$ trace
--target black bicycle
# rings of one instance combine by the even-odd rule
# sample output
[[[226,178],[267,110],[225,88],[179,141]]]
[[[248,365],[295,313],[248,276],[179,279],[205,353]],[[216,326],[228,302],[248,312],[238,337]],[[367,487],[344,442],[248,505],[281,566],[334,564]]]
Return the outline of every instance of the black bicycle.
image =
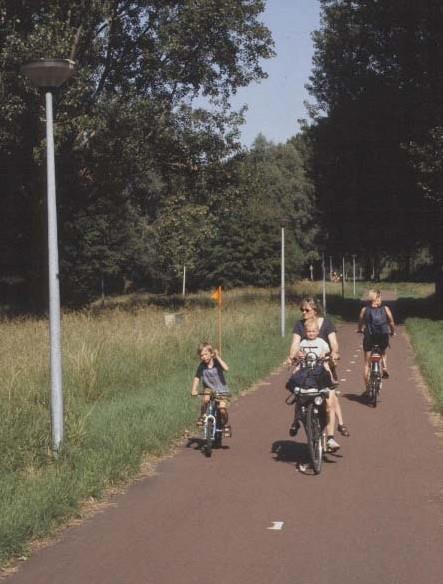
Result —
[[[381,349],[378,345],[374,345],[371,350],[370,357],[370,369],[369,380],[367,386],[367,402],[375,408],[379,400],[380,392],[382,385],[382,371],[383,357]]]
[[[226,399],[226,395],[221,396],[215,392],[210,391],[206,411],[203,416],[202,432],[204,441],[204,451],[206,456],[210,457],[212,453],[213,448],[221,448],[224,430],[222,424],[221,413],[219,407],[219,400]],[[207,395],[207,391],[199,394],[202,395]]]
[[[295,417],[295,423],[301,422],[303,424],[307,438],[307,443],[312,466],[315,474],[320,474],[323,460],[323,455],[326,450],[326,428],[327,422],[326,401],[329,395],[329,388],[325,387],[320,387],[316,380],[317,376],[314,372],[319,370],[324,360],[318,357],[313,353],[308,353],[301,362],[301,367],[305,374],[304,387],[296,386],[290,388],[290,382],[286,385],[294,394],[285,401],[290,405],[295,404],[297,413]]]

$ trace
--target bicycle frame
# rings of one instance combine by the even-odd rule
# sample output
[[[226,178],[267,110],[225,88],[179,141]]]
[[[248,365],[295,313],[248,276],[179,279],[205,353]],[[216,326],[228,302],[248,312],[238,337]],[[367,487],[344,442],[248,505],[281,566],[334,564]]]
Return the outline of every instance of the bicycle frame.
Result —
[[[218,404],[216,398],[212,396],[208,403],[206,412],[204,415],[204,423],[203,427],[204,431],[204,439],[210,439],[215,440],[216,434],[217,432],[221,433],[222,429],[217,427],[218,411]],[[212,428],[211,435],[207,435],[210,428]],[[212,421],[212,424],[209,423]]]
[[[329,388],[309,387],[295,387],[293,390],[293,399],[290,403],[297,403],[297,417],[303,424],[306,433],[309,453],[315,474],[320,474],[323,458],[323,454],[326,450],[326,434],[325,429],[327,425],[326,400],[329,395]],[[306,354],[301,364],[302,367],[309,368],[313,368],[326,360],[311,352]]]
[[[382,375],[382,364],[383,356],[381,351],[378,345],[374,345],[371,351],[370,358],[370,371],[371,375],[381,379]]]
[[[205,444],[204,446],[204,450],[207,456],[211,456],[213,446],[221,448],[223,435],[223,429],[221,425],[221,419],[219,407],[219,399],[217,394],[212,391],[209,395],[210,397],[204,414],[203,415],[203,425],[202,432]],[[202,393],[199,395],[206,395],[208,394]]]
[[[368,388],[368,395],[369,403],[376,407],[379,397],[379,393],[382,386],[382,376],[383,354],[378,345],[374,345],[371,350],[370,357],[370,370]]]

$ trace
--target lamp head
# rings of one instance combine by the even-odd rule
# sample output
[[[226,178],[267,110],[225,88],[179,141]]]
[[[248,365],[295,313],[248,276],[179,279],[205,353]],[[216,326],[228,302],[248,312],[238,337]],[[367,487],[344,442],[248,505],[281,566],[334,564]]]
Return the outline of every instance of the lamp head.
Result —
[[[62,85],[67,79],[71,77],[74,71],[75,62],[69,59],[40,59],[25,64],[21,66],[21,72],[29,78],[34,86],[42,88],[54,89]]]

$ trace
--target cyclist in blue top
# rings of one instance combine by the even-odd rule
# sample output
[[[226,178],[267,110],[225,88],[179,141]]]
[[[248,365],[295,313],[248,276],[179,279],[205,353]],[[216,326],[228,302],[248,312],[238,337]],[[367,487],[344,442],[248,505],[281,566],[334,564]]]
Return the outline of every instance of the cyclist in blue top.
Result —
[[[370,359],[371,351],[374,345],[378,345],[382,353],[382,364],[383,370],[382,375],[384,379],[389,377],[387,366],[387,361],[386,350],[389,346],[389,334],[394,335],[395,331],[395,322],[390,308],[382,303],[382,298],[380,290],[373,289],[368,291],[368,304],[361,309],[359,317],[358,332],[363,332],[364,368],[364,380],[366,388],[369,381],[370,371]]]

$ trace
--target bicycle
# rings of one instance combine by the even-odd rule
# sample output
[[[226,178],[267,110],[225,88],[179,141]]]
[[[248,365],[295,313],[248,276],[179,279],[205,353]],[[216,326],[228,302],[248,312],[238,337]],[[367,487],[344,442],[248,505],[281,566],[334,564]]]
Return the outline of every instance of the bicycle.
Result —
[[[320,474],[323,460],[323,453],[327,451],[326,444],[327,435],[325,431],[327,423],[326,401],[329,396],[329,388],[319,388],[315,382],[315,374],[310,377],[314,380],[310,382],[307,374],[305,384],[312,387],[302,387],[296,386],[290,389],[290,381],[286,387],[292,391],[294,395],[287,398],[286,403],[289,405],[297,404],[297,413],[295,423],[302,422],[307,438],[307,443],[312,466],[315,474]],[[322,365],[325,359],[317,357],[314,353],[308,353],[301,361],[302,368],[307,369],[306,373],[313,373],[315,368]]]
[[[224,430],[221,417],[221,413],[219,407],[219,401],[227,398],[226,394],[221,395],[213,391],[209,392],[209,400],[207,404],[206,410],[202,417],[203,418],[202,431],[204,442],[204,446],[203,446],[206,456],[210,457],[212,453],[212,448],[221,448],[224,434]],[[208,391],[204,392],[200,392],[199,395],[208,395]]]
[[[378,345],[374,345],[371,350],[370,359],[370,371],[369,380],[367,386],[367,402],[375,408],[379,400],[379,396],[382,385],[382,373],[383,357],[381,349]]]

